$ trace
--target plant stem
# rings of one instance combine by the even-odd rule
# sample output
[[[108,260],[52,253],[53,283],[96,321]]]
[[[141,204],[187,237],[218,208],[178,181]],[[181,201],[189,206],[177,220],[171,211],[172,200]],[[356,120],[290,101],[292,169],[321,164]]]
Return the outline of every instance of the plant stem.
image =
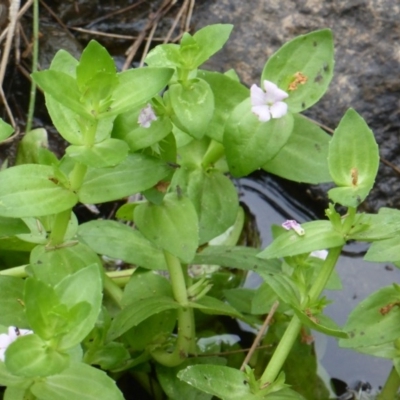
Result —
[[[202,163],[202,167],[205,169],[213,165],[223,156],[224,152],[224,146],[214,140],[212,140],[203,158]]]
[[[51,234],[50,235],[50,246],[56,246],[61,244],[64,240],[65,234],[67,230],[71,215],[71,208],[61,212],[56,215],[53,221]]]
[[[300,331],[302,324],[297,316],[293,316],[270,361],[268,365],[260,379],[260,386],[264,386],[275,381]],[[308,302],[312,302],[316,301],[324,289],[340,255],[342,247],[337,247],[329,250],[328,256],[322,266],[318,276],[310,290]]]
[[[400,377],[395,368],[393,367],[389,375],[381,392],[377,397],[377,400],[390,400],[394,399],[397,392],[400,386]]]
[[[3,270],[0,270],[0,276],[11,276],[21,278],[25,278],[27,275],[26,271],[26,267],[28,267],[28,265],[21,265],[23,266],[19,266]]]
[[[157,350],[152,352],[152,356],[161,364],[172,367],[181,364],[186,358],[190,350],[194,340],[194,327],[193,308],[187,307],[188,303],[187,290],[186,291],[185,277],[182,266],[178,258],[166,251],[163,252],[166,260],[170,276],[173,294],[175,299],[182,307],[178,309],[177,326],[178,336],[175,345],[174,351],[171,354],[163,350]]]
[[[123,292],[119,286],[106,274],[104,276],[104,289],[107,294],[118,306],[118,307],[122,309],[122,305],[121,303]]]
[[[324,289],[334,269],[338,259],[341,253],[342,247],[341,245],[340,247],[332,248],[329,251],[325,261],[321,268],[319,273],[316,279],[309,292],[309,301],[312,302],[316,301],[319,297]]]
[[[87,170],[87,166],[79,162],[77,162],[74,167],[69,176],[71,188],[71,190],[75,191],[79,190],[83,183]]]
[[[36,72],[38,63],[39,45],[39,0],[33,0],[33,40],[32,63],[32,73]],[[36,84],[32,79],[31,83],[30,96],[26,127],[25,132],[27,133],[31,130],[32,126],[33,116],[35,107],[36,93]]]

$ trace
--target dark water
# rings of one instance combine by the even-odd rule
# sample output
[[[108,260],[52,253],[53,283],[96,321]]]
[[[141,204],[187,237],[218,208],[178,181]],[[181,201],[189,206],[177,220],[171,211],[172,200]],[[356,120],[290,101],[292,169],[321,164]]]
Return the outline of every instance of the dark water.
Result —
[[[326,308],[326,314],[342,326],[346,321],[347,316],[356,305],[371,293],[382,287],[390,285],[400,280],[400,271],[395,266],[391,271],[385,268],[386,264],[370,263],[362,260],[362,254],[367,248],[365,244],[355,243],[346,247],[337,267],[344,288],[340,291],[326,291],[325,296],[334,302]],[[256,179],[247,178],[239,180],[239,188],[242,201],[247,204],[251,211],[255,216],[264,249],[272,240],[270,229],[271,224],[280,224],[287,219],[295,219],[300,223],[316,219],[318,212],[294,199],[287,196],[286,192],[274,180],[267,176],[257,176]],[[358,381],[368,381],[375,389],[383,385],[390,371],[392,363],[388,360],[365,355],[338,346],[336,339],[314,332],[317,355],[322,367],[329,377],[339,379],[352,386]],[[252,277],[249,285],[254,286],[259,282],[256,278]]]

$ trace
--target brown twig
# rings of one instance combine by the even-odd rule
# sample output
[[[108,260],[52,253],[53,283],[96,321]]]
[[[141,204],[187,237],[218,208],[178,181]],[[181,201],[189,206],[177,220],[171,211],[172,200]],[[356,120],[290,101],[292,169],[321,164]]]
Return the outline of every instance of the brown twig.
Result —
[[[271,320],[279,305],[279,301],[275,301],[271,307],[270,311],[267,316],[254,341],[240,368],[240,371],[244,371],[246,365],[247,365],[255,351],[266,329],[270,323]]]
[[[43,6],[56,21],[65,31],[70,37],[75,39],[75,38],[68,28],[64,23],[53,11],[45,2],[44,0],[40,0],[40,4],[44,5]]]
[[[146,35],[146,32],[153,27],[153,25],[158,23],[161,18],[165,15],[176,2],[176,0],[164,0],[160,7],[156,12],[149,15],[149,18],[145,27],[140,33],[138,37],[126,52],[127,57],[125,62],[122,68],[122,71],[126,70],[130,65],[136,53],[143,41]]]
[[[163,41],[164,44],[169,42],[172,35],[177,25],[188,5],[189,1],[190,0],[185,0],[182,6],[176,16],[173,22],[171,27]]]

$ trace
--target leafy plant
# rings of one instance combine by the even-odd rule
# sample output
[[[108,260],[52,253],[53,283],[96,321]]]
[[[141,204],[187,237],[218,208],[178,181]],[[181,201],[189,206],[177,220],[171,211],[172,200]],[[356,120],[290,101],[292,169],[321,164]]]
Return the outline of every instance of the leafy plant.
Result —
[[[365,259],[399,262],[396,250],[399,219],[397,210],[382,209],[377,216],[356,212],[373,186],[380,158],[373,134],[362,118],[351,108],[344,116],[332,138],[300,113],[321,99],[333,75],[333,39],[330,30],[316,31],[293,39],[268,60],[263,70],[260,87],[253,85],[249,91],[231,71],[223,74],[198,68],[224,45],[232,29],[232,25],[213,25],[183,36],[180,44],[157,45],[146,58],[147,67],[117,73],[113,59],[99,43],[91,40],[78,61],[62,49],[56,54],[48,70],[32,73],[33,80],[44,92],[48,111],[60,135],[69,143],[61,160],[44,147],[46,136],[44,129],[27,132],[21,144],[16,165],[0,171],[0,216],[1,250],[10,255],[12,267],[0,271],[0,330],[0,384],[7,387],[3,399],[123,399],[113,379],[128,371],[146,386],[153,385],[155,397],[212,399],[302,399],[304,391],[288,386],[282,369],[303,327],[339,338],[342,346],[392,359],[398,379],[399,368],[397,316],[399,287],[384,288],[358,306],[343,329],[322,313],[327,302],[321,295],[329,283],[343,245],[349,240],[373,242]],[[243,214],[234,185],[227,174],[239,177],[260,169],[292,180],[311,183],[334,182],[336,186],[327,193],[332,202],[326,212],[327,219],[298,224],[294,221],[274,229],[275,240],[263,251],[236,246],[243,226]],[[272,335],[280,341],[273,353],[238,369],[243,357],[218,356],[199,341],[203,339],[215,350],[220,351],[227,337],[201,325],[214,315],[233,317],[257,326],[259,314],[268,313],[270,305],[278,298],[280,303],[274,324],[265,339]],[[227,286],[217,291],[216,279],[223,279],[222,266],[260,273],[265,283],[255,291]],[[123,199],[115,221],[101,219],[80,224],[73,211],[79,203],[90,205]],[[106,257],[129,264],[131,268],[109,272],[103,266]],[[395,394],[398,385],[386,385],[380,398]],[[313,251],[328,249],[325,261],[315,258]],[[0,132],[3,139],[13,132],[3,121]],[[348,211],[342,216],[335,205],[343,205]],[[157,382],[149,372],[156,365]],[[195,265],[201,265],[202,274],[196,274]],[[21,255],[26,258],[26,265],[19,265]],[[385,335],[378,334],[384,325]]]

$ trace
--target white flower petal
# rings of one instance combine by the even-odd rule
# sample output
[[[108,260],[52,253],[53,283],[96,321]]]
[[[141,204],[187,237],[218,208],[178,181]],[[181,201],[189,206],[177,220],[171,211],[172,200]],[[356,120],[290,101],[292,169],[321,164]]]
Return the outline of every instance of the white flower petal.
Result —
[[[0,349],[3,349],[7,348],[10,343],[11,345],[12,340],[10,338],[8,334],[0,334]]]
[[[4,349],[0,348],[0,360],[4,362],[5,360],[5,353],[6,349]]]
[[[148,105],[142,109],[138,117],[138,121],[137,121],[139,125],[145,128],[149,128],[151,126],[151,122],[157,120],[157,117],[154,112],[150,104],[146,104]]]
[[[264,87],[266,91],[267,94],[271,97],[273,102],[281,101],[288,97],[288,94],[284,91],[280,89],[277,85],[272,82],[265,80],[264,83]]]
[[[266,101],[265,100],[265,92],[259,87],[255,84],[253,84],[250,89],[250,94],[251,102],[252,106],[260,106],[265,105]]]
[[[270,120],[271,118],[270,108],[266,105],[258,105],[260,106],[256,106],[252,107],[252,112],[258,117],[259,121],[264,122],[266,122]]]
[[[272,116],[272,118],[280,118],[287,114],[287,104],[283,102],[275,102],[270,108],[270,112]]]

